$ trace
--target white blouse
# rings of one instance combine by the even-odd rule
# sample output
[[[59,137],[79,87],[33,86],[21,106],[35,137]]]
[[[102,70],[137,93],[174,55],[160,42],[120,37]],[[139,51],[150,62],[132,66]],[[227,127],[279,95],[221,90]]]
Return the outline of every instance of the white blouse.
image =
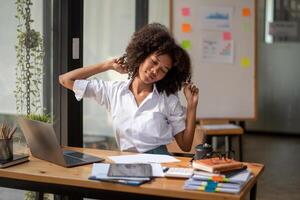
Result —
[[[166,144],[170,143],[175,135],[185,129],[185,125],[186,109],[181,105],[177,95],[172,95],[167,96],[166,93],[159,93],[154,85],[153,90],[143,101],[139,106],[138,106],[132,93],[129,88],[131,81],[106,81],[95,79],[90,80],[76,80],[73,89],[76,98],[79,102],[83,97],[94,98],[100,105],[104,105],[112,115],[113,126],[117,142],[121,150],[124,151],[145,152]]]

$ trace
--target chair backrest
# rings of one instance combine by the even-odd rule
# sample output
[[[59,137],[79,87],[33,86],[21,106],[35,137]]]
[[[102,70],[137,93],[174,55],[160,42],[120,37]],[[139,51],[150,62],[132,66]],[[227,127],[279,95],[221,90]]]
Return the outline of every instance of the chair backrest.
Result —
[[[195,129],[194,139],[192,145],[191,151],[187,152],[182,151],[178,145],[177,144],[175,139],[174,138],[173,142],[167,145],[168,150],[170,153],[183,154],[194,154],[195,152],[195,146],[197,146],[199,144],[203,144],[204,142],[204,135],[202,131],[201,130],[199,125],[197,125]]]
[[[229,120],[223,119],[208,119],[206,120],[200,120],[200,125],[206,125],[221,124],[228,124],[229,122]]]

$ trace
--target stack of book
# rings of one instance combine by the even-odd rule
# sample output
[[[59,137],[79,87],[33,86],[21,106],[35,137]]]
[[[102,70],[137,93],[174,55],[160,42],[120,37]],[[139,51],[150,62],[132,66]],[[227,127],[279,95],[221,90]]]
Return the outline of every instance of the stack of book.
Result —
[[[185,182],[184,189],[191,190],[197,190],[209,192],[216,192],[235,193],[239,193],[242,189],[245,184],[251,179],[253,175],[251,173],[248,169],[243,169],[241,170],[225,174],[216,174],[207,172],[195,171],[193,176]]]
[[[251,179],[252,176],[251,173],[243,163],[232,159],[225,158],[221,158],[217,157],[218,158],[212,158],[196,160],[193,161],[192,165],[194,169],[194,175],[189,179],[185,183],[184,188],[188,190],[200,190],[210,192],[218,192],[235,193],[239,193],[247,181]]]

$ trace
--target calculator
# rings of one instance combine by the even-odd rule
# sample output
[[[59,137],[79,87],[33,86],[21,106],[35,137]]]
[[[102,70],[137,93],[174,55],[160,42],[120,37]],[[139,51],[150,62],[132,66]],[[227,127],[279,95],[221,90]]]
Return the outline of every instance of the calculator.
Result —
[[[171,167],[164,173],[165,177],[182,178],[190,178],[193,174],[193,168],[189,168],[177,167]]]

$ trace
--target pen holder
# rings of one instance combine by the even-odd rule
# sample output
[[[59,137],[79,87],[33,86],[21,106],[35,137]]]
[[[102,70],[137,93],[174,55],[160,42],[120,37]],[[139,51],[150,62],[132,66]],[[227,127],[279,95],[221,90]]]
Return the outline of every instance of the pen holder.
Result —
[[[0,139],[0,160],[9,160],[13,158],[13,140],[11,139]]]

